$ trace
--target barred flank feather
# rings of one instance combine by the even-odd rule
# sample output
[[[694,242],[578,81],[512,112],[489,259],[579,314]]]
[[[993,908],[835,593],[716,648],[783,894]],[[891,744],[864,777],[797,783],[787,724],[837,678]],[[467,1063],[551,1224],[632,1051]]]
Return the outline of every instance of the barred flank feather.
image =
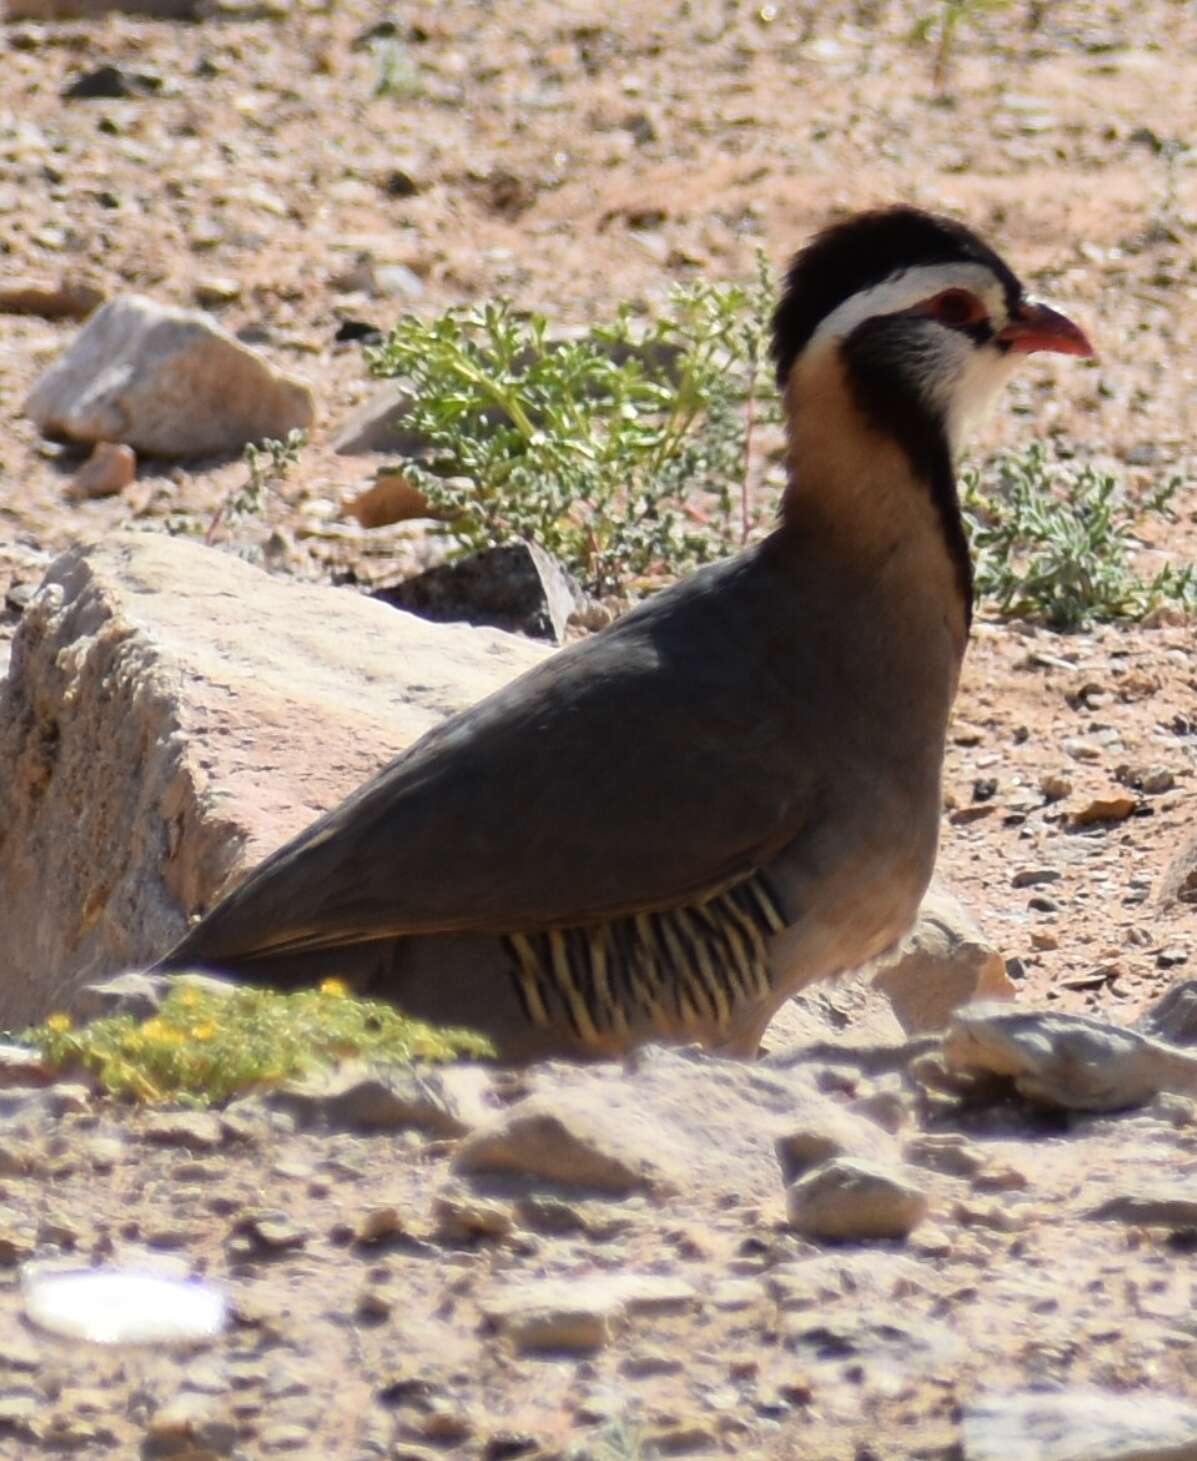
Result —
[[[788,920],[762,874],[758,872],[702,903],[585,926],[504,937],[515,985],[529,1023],[543,1028],[564,1017],[580,1040],[594,1042],[609,1032],[621,1035],[634,1026],[730,1028],[738,1009],[766,998],[771,990],[766,942],[786,927]]]

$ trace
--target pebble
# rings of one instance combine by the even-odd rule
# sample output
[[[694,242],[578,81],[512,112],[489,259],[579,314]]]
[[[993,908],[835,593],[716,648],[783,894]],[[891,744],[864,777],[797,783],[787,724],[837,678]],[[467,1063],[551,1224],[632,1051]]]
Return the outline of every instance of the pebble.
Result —
[[[818,1166],[790,1186],[787,1192],[787,1215],[790,1226],[807,1237],[819,1239],[877,1239],[906,1237],[927,1214],[928,1195],[900,1169],[891,1169],[872,1162],[839,1157]]]
[[[124,444],[102,441],[96,443],[87,459],[72,477],[67,489],[68,498],[75,501],[97,499],[117,495],[135,479],[138,460],[132,448]]]
[[[220,1116],[215,1113],[195,1111],[151,1113],[146,1118],[142,1133],[145,1140],[159,1145],[184,1147],[193,1150],[211,1151],[221,1146],[223,1138]]]
[[[1059,871],[1051,868],[1040,867],[1022,869],[1015,872],[1011,879],[1011,886],[1015,888],[1023,888],[1040,886],[1058,881],[1061,875]]]

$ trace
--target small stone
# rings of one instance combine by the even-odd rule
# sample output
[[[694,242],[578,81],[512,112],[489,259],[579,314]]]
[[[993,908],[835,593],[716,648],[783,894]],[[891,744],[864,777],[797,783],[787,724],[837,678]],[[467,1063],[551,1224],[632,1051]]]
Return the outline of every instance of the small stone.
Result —
[[[1045,868],[1027,868],[1015,872],[1011,879],[1011,886],[1015,888],[1023,888],[1039,886],[1058,881],[1061,875],[1057,869]]]
[[[1197,1454],[1197,1408],[1179,1399],[1141,1389],[1125,1396],[1096,1388],[1079,1388],[982,1394],[965,1405],[962,1421],[962,1461],[1184,1461]]]
[[[383,1321],[389,1317],[393,1309],[393,1301],[390,1295],[375,1286],[371,1285],[360,1291],[354,1310],[361,1319],[373,1322]]]
[[[716,1282],[708,1296],[711,1306],[717,1310],[727,1312],[734,1312],[750,1308],[761,1299],[761,1290],[758,1283],[745,1279],[729,1279]]]
[[[18,1427],[38,1415],[44,1404],[43,1398],[34,1390],[21,1388],[0,1390],[0,1426]]]
[[[1065,799],[1072,794],[1073,784],[1067,776],[1059,773],[1047,773],[1040,778],[1039,789],[1046,800],[1050,803]]]
[[[1136,806],[1135,798],[1127,796],[1112,796],[1103,798],[1095,798],[1073,814],[1072,826],[1081,827],[1122,821],[1132,815]]]
[[[283,1214],[263,1214],[259,1215],[248,1215],[239,1222],[236,1231],[249,1237],[258,1250],[264,1252],[281,1252],[303,1247],[310,1235],[309,1230],[292,1221]]]
[[[906,1237],[925,1216],[929,1202],[925,1192],[900,1171],[864,1161],[839,1157],[822,1164],[790,1186],[787,1192],[787,1216],[791,1227],[805,1236],[818,1239],[877,1239]]]
[[[557,1097],[533,1096],[517,1103],[464,1142],[453,1163],[460,1173],[500,1172],[517,1173],[624,1196],[646,1188],[662,1190],[659,1146],[649,1141],[649,1132],[630,1128],[623,1119],[614,1119],[600,1103],[573,1104]]]
[[[545,1351],[590,1352],[604,1347],[612,1337],[613,1327],[619,1315],[619,1304],[593,1297],[588,1301],[571,1301],[565,1291],[555,1300],[546,1298],[538,1288],[534,1294],[509,1300],[503,1307],[486,1311],[487,1318],[509,1337],[518,1351],[525,1354]]]
[[[922,1167],[955,1177],[972,1178],[982,1170],[986,1163],[985,1155],[962,1137],[953,1133],[929,1133],[917,1137],[906,1143],[902,1150],[902,1159],[910,1165]]]
[[[1151,1193],[1128,1193],[1116,1195],[1088,1210],[1084,1216],[1095,1221],[1115,1221],[1137,1226],[1165,1226],[1175,1228],[1197,1228],[1197,1184],[1178,1184],[1173,1189]]]
[[[433,1204],[433,1214],[436,1220],[438,1236],[443,1240],[456,1241],[478,1238],[499,1239],[506,1237],[514,1230],[514,1222],[509,1205],[499,1201],[482,1198],[461,1190],[446,1188],[436,1195]]]
[[[242,296],[242,286],[237,280],[227,276],[215,275],[206,275],[197,280],[193,289],[193,296],[197,304],[205,308],[215,308],[235,302]]]
[[[118,494],[135,479],[137,466],[136,454],[125,444],[101,441],[97,442],[85,463],[76,471],[67,488],[67,498],[76,501],[104,498]]]
[[[181,1111],[177,1112],[151,1113],[146,1119],[142,1134],[145,1140],[164,1146],[176,1146],[198,1151],[211,1151],[221,1146],[223,1139],[220,1118],[216,1113],[196,1111]]]
[[[1181,966],[1189,960],[1189,952],[1186,947],[1179,945],[1172,945],[1160,949],[1156,956],[1156,963],[1158,967],[1166,969]]]
[[[406,1225],[398,1209],[393,1206],[380,1206],[368,1210],[359,1220],[356,1227],[355,1236],[357,1242],[367,1245],[377,1244],[389,1238],[401,1235],[406,1231]]]
[[[624,1359],[620,1366],[621,1372],[630,1378],[646,1378],[662,1375],[670,1375],[680,1373],[684,1368],[684,1362],[676,1355],[658,1350],[635,1351]]]
[[[260,1434],[259,1440],[263,1451],[272,1452],[307,1451],[312,1439],[311,1427],[285,1422],[265,1427]]]
[[[65,279],[57,286],[25,282],[13,282],[0,287],[0,313],[37,316],[49,320],[71,319],[83,320],[103,302],[104,296],[101,290],[90,285]]]
[[[461,1409],[456,1403],[445,1397],[435,1396],[428,1401],[427,1407],[419,1417],[418,1424],[423,1437],[440,1445],[453,1446],[465,1441],[475,1432],[476,1425],[472,1417]]]
[[[412,483],[404,473],[392,470],[379,472],[371,485],[345,504],[345,510],[368,530],[414,519],[435,517],[426,495]]]
[[[368,1070],[346,1063],[329,1075],[281,1087],[266,1098],[271,1107],[293,1114],[302,1126],[317,1125],[368,1132],[395,1131],[413,1127],[444,1137],[459,1137],[493,1119],[495,1109],[487,1102],[491,1087],[490,1072],[479,1066],[459,1066],[427,1071]]]

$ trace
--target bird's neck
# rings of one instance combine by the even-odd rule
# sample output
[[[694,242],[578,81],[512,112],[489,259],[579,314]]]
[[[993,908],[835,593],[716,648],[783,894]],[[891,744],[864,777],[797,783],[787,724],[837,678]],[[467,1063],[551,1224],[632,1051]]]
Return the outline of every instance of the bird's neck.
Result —
[[[786,386],[790,479],[782,504],[782,536],[842,568],[845,576],[894,596],[915,612],[920,604],[935,614],[940,606],[961,657],[967,640],[972,601],[972,575],[946,436],[924,420],[880,424],[850,377],[840,352],[832,347],[797,360]]]

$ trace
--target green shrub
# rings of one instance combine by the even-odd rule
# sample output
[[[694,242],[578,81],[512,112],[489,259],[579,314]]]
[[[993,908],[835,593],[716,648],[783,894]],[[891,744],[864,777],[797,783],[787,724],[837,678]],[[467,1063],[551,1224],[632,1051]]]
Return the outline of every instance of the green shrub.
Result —
[[[82,1067],[96,1074],[105,1089],[148,1102],[179,1100],[200,1105],[227,1099],[251,1088],[300,1077],[348,1058],[407,1065],[494,1054],[488,1040],[464,1030],[436,1029],[406,1017],[387,1003],[351,998],[339,980],[326,980],[320,987],[288,995],[250,986],[217,993],[182,979],[170,991],[156,1016],[142,1022],[129,1015],[108,1016],[76,1029],[66,1014],[52,1014],[44,1024],[25,1031],[21,1039],[37,1048],[52,1069]]]
[[[1036,620],[1056,629],[1073,629],[1104,620],[1140,619],[1164,603],[1175,603],[1189,611],[1197,605],[1197,571],[1192,564],[1179,569],[1167,565],[1151,578],[1144,578],[1133,568],[1134,529],[1144,519],[1165,513],[1183,480],[1175,477],[1138,503],[1128,500],[1114,475],[1087,464],[1078,468],[1049,463],[1043,446],[1035,442],[1021,454],[1004,454],[984,474],[972,468],[961,474],[962,506],[976,557],[976,584],[979,595],[992,599],[1000,614]]]
[[[412,404],[403,424],[428,444],[420,459],[403,463],[402,472],[424,493],[453,543],[465,552],[524,536],[557,555],[593,593],[635,589],[634,580],[668,578],[724,553],[747,537],[756,520],[749,501],[755,427],[762,418],[779,419],[779,406],[765,361],[773,287],[763,263],[755,287],[698,285],[674,290],[665,318],[638,331],[626,305],[612,323],[592,326],[576,339],[553,339],[542,315],[522,315],[502,301],[453,310],[429,322],[404,317],[381,346],[366,351],[374,375],[400,378]]]

